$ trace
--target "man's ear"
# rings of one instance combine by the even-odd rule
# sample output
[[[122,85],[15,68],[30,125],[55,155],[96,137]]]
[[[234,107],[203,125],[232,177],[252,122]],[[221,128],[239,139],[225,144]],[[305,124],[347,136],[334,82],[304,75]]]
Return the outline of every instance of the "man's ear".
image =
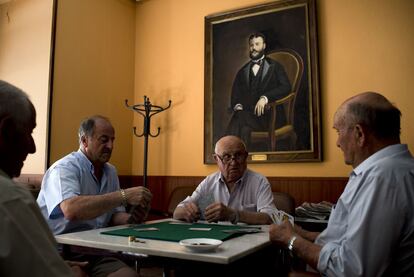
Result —
[[[2,156],[8,153],[13,150],[14,145],[13,144],[16,139],[16,127],[14,122],[10,116],[7,116],[0,119],[0,155]],[[0,159],[3,164],[3,160],[8,158],[2,157],[0,157]]]
[[[266,43],[263,43],[263,49],[266,49]]]
[[[84,134],[81,138],[81,143],[84,148],[88,146],[87,136],[85,135]]]
[[[216,155],[217,154],[214,154],[212,155],[215,161],[217,162],[217,158],[218,159]]]
[[[366,139],[366,132],[363,127],[359,124],[356,124],[354,128],[355,128],[354,133],[354,135],[358,145],[361,147],[365,145]]]
[[[11,116],[6,116],[0,119],[0,138],[2,143],[8,142],[11,141],[14,136],[16,128],[15,123],[12,119]]]

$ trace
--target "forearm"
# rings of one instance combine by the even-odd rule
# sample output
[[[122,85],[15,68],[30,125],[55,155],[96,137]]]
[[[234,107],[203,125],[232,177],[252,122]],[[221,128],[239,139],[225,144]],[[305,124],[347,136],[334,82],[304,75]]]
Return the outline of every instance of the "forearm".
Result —
[[[123,225],[128,223],[128,219],[129,219],[131,215],[129,213],[123,212],[116,212],[118,213],[114,213],[111,219],[110,225],[116,226],[117,225]]]
[[[293,251],[297,256],[303,260],[312,267],[317,270],[317,267],[319,258],[319,254],[322,248],[322,247],[318,245],[313,243],[306,239],[298,235],[296,240],[294,242],[293,247]]]
[[[314,232],[308,231],[300,227],[299,225],[295,224],[294,228],[295,232],[301,236],[303,238],[309,241],[314,242],[317,237],[320,233],[318,232]]]
[[[175,210],[174,209],[173,217],[174,219],[181,220],[185,219],[187,213],[186,212],[185,208],[180,206],[177,206]]]
[[[265,225],[273,223],[269,215],[265,213],[259,212],[258,212],[238,211],[239,215],[239,222],[243,222],[248,224],[259,225]]]
[[[65,217],[70,220],[87,220],[95,218],[111,210],[116,207],[120,206],[122,202],[122,198],[119,190],[114,192],[101,195],[86,195],[76,196],[69,199],[63,201],[60,205],[61,208]]]

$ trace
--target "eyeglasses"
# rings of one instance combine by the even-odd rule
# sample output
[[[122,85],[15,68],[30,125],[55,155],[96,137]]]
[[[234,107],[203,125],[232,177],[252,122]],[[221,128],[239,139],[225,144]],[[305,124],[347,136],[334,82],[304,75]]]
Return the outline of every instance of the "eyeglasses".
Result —
[[[219,158],[221,162],[225,164],[229,163],[233,160],[234,160],[239,163],[243,162],[246,159],[247,155],[246,153],[236,153],[232,155],[230,154],[225,154],[222,156],[218,155],[220,154],[215,154],[215,156]]]

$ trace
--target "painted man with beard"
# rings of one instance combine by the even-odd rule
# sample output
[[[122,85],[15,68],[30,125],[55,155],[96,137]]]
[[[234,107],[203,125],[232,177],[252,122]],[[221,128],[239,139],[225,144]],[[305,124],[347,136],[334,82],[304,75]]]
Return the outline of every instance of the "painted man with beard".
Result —
[[[270,118],[270,112],[265,109],[266,104],[282,98],[289,94],[291,87],[289,80],[282,65],[275,61],[265,56],[266,43],[265,36],[259,33],[255,33],[250,36],[248,40],[251,61],[245,64],[238,72],[233,84],[231,98],[231,107],[233,114],[227,129],[226,134],[238,136],[250,147],[250,133],[253,131],[267,131]],[[278,107],[276,127],[282,126],[286,121],[282,107]]]
[[[233,136],[225,136],[216,143],[214,158],[219,168],[219,171],[208,176],[201,182],[194,192],[179,204],[174,211],[174,218],[190,222],[197,221],[203,214],[202,218],[210,222],[225,221],[229,221],[233,223],[242,222],[249,224],[268,224],[272,223],[271,216],[276,212],[276,208],[273,203],[273,196],[270,185],[266,177],[247,169],[247,160],[248,153],[245,145],[240,138]],[[205,207],[205,202],[211,202]]]
[[[113,126],[106,117],[97,115],[85,119],[81,124],[79,130],[79,151],[71,153],[54,163],[45,173],[37,201],[50,228],[55,235],[129,223],[139,223],[144,220],[148,212],[152,195],[149,190],[141,186],[121,190],[115,167],[109,163],[114,144],[115,134]],[[110,257],[96,257],[87,256],[78,259],[89,261],[90,267],[87,272],[90,277],[100,272],[111,273],[111,276],[136,276],[136,272],[117,259]],[[127,205],[136,206],[132,213],[127,213],[125,209]],[[79,257],[70,256],[73,261]]]

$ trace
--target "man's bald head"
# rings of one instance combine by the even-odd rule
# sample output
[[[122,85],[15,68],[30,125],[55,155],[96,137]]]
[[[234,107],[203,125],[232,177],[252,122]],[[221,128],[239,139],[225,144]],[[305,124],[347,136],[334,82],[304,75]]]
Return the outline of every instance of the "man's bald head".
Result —
[[[335,116],[337,120],[343,121],[346,125],[359,124],[371,132],[373,136],[380,140],[399,140],[400,132],[400,121],[401,113],[387,98],[380,94],[375,92],[365,92],[350,98],[343,103],[338,110]]]

